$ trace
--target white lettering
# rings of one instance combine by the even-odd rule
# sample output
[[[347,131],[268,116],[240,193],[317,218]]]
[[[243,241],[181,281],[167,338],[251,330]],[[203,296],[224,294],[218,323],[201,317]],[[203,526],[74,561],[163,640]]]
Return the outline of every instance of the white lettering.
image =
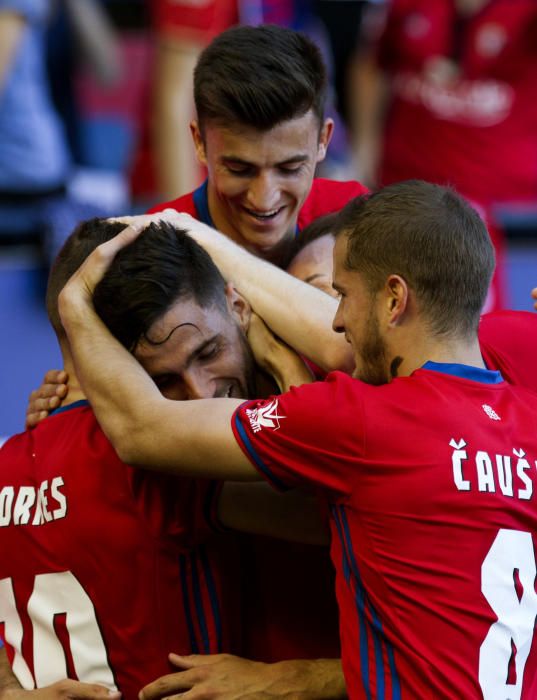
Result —
[[[466,442],[461,439],[458,443],[453,439],[451,439],[449,445],[455,449],[452,455],[452,461],[453,473],[455,484],[458,490],[462,491],[466,491],[470,490],[470,482],[464,478],[462,468],[462,462],[467,460],[467,452],[461,448],[466,447]]]
[[[513,481],[510,456],[496,455],[496,464],[500,489],[504,496],[513,496]]]
[[[483,451],[478,451],[476,457],[476,462],[478,481],[478,490],[484,492],[486,491],[491,492],[495,492],[495,488],[492,463],[488,454]]]
[[[11,519],[11,515],[12,505],[14,498],[14,488],[11,486],[7,486],[2,488],[0,492],[0,526],[5,526],[9,525]]]
[[[19,490],[16,501],[14,510],[13,523],[16,525],[24,525],[28,523],[30,519],[30,512],[31,508],[35,502],[36,494],[35,489],[30,486],[22,486]]]
[[[62,477],[55,477],[51,483],[51,491],[52,497],[56,500],[60,507],[53,511],[53,519],[59,519],[65,517],[67,510],[67,501],[65,495],[58,489],[65,484]]]

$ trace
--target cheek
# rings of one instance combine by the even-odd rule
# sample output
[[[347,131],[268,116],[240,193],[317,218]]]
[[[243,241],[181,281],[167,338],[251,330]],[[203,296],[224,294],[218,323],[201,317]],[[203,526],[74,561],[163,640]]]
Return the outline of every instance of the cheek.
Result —
[[[217,173],[211,176],[211,173],[209,173],[216,192],[221,199],[230,199],[241,196],[243,194],[247,191],[248,187],[247,181],[237,178],[225,173]]]

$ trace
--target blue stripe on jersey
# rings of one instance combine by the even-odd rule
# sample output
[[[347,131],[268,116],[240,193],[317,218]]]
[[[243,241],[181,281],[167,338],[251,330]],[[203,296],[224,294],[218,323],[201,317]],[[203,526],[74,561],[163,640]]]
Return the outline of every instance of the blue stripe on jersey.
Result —
[[[208,225],[214,228],[214,224],[211,217],[208,206],[208,195],[207,190],[208,182],[207,178],[202,185],[193,192],[193,199],[197,212],[199,220]]]
[[[435,371],[486,384],[493,384],[500,383],[504,381],[500,372],[462,364],[452,363],[440,363],[429,361],[422,366],[422,369]]]
[[[355,601],[357,609],[359,626],[359,645],[361,665],[361,676],[367,700],[371,700],[371,692],[369,676],[368,639],[368,633],[362,596],[358,588],[355,591]],[[339,538],[341,542],[343,554],[343,565],[344,571],[350,572],[349,557],[338,508],[333,505],[332,510]],[[345,579],[350,586],[350,577]]]
[[[288,490],[289,488],[286,484],[273,474],[267,466],[263,462],[255,450],[245,429],[241,421],[237,412],[236,411],[234,418],[236,428],[241,440],[258,468],[274,486],[280,490]]]
[[[179,567],[181,587],[183,596],[183,603],[185,615],[190,641],[192,653],[197,654],[199,653],[199,648],[194,630],[193,619],[190,606],[190,602],[189,590],[186,572],[187,570],[187,560],[186,555],[179,555]]]
[[[218,597],[213,575],[211,569],[209,560],[206,552],[205,547],[200,547],[200,558],[206,581],[208,590],[213,614],[216,633],[216,638],[217,648],[210,653],[222,653],[222,632],[220,608]]]
[[[195,606],[197,614],[197,618],[203,641],[204,653],[210,653],[210,644],[202,598],[201,593],[198,568],[197,553],[195,552],[191,552],[190,559],[192,568],[193,582],[193,587]]]
[[[392,685],[392,700],[400,700],[401,696],[400,683],[395,663],[395,658],[393,648],[384,635],[381,621],[374,607],[368,599],[367,594],[361,580],[353,549],[350,531],[344,505],[337,508],[333,508],[338,534],[341,540],[344,553],[349,560],[347,564],[351,569],[355,579],[357,588],[355,596],[359,619],[363,616],[365,621],[365,607],[369,608],[372,621],[372,631],[375,654],[377,693],[378,700],[385,700],[385,674],[382,644],[385,645]],[[366,674],[363,674],[364,686],[369,698],[371,690],[364,684],[369,683],[369,673],[367,668]],[[363,648],[361,644],[361,661],[363,667],[364,659]],[[368,661],[368,652],[367,647],[365,651],[366,665]]]

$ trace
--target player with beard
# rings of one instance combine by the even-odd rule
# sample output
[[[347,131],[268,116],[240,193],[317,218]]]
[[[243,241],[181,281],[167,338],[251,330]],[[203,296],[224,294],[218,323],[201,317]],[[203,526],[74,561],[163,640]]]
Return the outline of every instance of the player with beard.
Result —
[[[235,508],[241,498],[255,514],[254,531],[276,535],[291,511],[295,537],[312,539],[300,500],[277,501],[276,523],[264,523],[267,495],[257,490],[246,495],[238,485],[221,488],[211,481],[174,479],[136,472],[120,462],[97,424],[78,381],[57,309],[57,296],[72,272],[98,244],[109,239],[124,226],[96,220],[81,225],[65,244],[51,272],[46,303],[71,379],[65,404],[35,429],[10,439],[0,452],[6,486],[2,487],[3,525],[0,535],[10,556],[1,563],[5,638],[16,677],[24,688],[39,688],[69,676],[119,689],[126,698],[135,698],[142,686],[168,670],[167,651],[215,653],[239,648],[234,638],[237,592],[225,574],[234,552],[213,538],[211,511],[217,510],[223,525],[242,528],[252,516]],[[148,236],[123,251],[99,286],[96,299],[98,311],[116,338],[138,359],[165,396],[172,399],[230,396],[245,398],[260,389],[245,331],[251,321],[249,305],[225,282],[206,253],[189,236],[167,224],[153,225]],[[306,696],[325,674],[325,663],[317,663],[317,672],[300,673],[300,661],[270,669],[271,687],[281,674],[281,693],[300,690]],[[276,381],[302,381],[306,375],[301,362],[280,344],[273,343],[264,360],[268,368],[277,364]],[[258,664],[257,687],[262,688],[264,665]],[[336,675],[336,684],[342,685],[336,660]],[[3,677],[5,687],[14,681]]]
[[[534,534],[537,521],[533,500],[536,483],[531,465],[537,457],[536,416],[537,395],[506,383],[499,373],[485,368],[477,338],[478,321],[494,266],[493,250],[485,226],[475,211],[450,189],[416,181],[395,184],[356,202],[343,214],[334,252],[334,286],[341,295],[332,327],[349,341],[355,364],[355,378],[334,372],[326,380],[291,390],[277,398],[242,403],[225,399],[177,404],[164,400],[101,324],[92,307],[91,292],[117,250],[137,234],[129,229],[92,256],[65,288],[59,307],[94,408],[122,457],[173,473],[225,477],[243,480],[266,479],[280,489],[300,485],[321,489],[330,503],[333,563],[336,568],[344,668],[350,697],[495,697],[502,693],[522,698],[533,697],[537,683],[537,656],[532,648],[537,599],[531,583],[535,576]],[[321,363],[315,348],[328,334],[324,325],[311,332],[320,318],[314,307],[331,298],[261,262],[249,260],[262,298],[279,297],[288,307],[280,327],[295,313],[299,351]],[[364,356],[365,336],[374,328],[384,352],[374,363]],[[230,245],[211,236],[211,251],[220,264]],[[248,254],[232,250],[239,273]],[[178,675],[175,690],[187,690],[193,686]],[[370,376],[379,386],[362,381]],[[282,315],[281,303],[273,315]]]

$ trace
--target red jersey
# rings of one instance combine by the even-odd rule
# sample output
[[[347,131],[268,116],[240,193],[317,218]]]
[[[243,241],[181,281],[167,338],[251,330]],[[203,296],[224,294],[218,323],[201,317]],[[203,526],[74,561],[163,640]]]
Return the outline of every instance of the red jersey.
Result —
[[[13,670],[24,688],[42,687],[67,677],[120,689],[125,700],[135,700],[145,684],[172,670],[167,660],[169,651],[211,653],[227,648],[221,614],[221,589],[218,572],[222,565],[214,560],[215,553],[203,544],[206,530],[204,508],[211,496],[212,482],[176,479],[135,470],[121,462],[102,432],[86,402],[77,402],[48,417],[35,429],[13,437],[1,448],[0,536],[0,624]]]
[[[412,700],[479,698],[505,698],[529,700],[537,695],[537,648],[532,646],[537,605],[534,540],[537,536],[537,510],[535,506],[537,479],[537,394],[505,383],[497,372],[458,365],[427,364],[409,377],[398,378],[383,386],[370,386],[336,371],[326,381],[300,387],[271,400],[247,402],[234,414],[233,427],[238,443],[267,480],[279,488],[308,484],[323,489],[331,504],[332,558],[336,571],[344,672],[350,698],[397,698]]]
[[[355,181],[341,182],[318,178],[313,180],[310,192],[299,213],[296,229],[301,230],[321,216],[341,209],[352,198],[368,191],[364,186]],[[208,207],[207,188],[207,180],[198,189],[169,202],[160,204],[150,209],[148,213],[155,213],[168,208],[187,213],[208,225],[214,226]]]
[[[453,185],[464,195],[484,205],[496,202],[535,201],[537,189],[537,101],[535,97],[535,76],[537,69],[537,7],[534,0],[491,0],[478,12],[466,19],[457,13],[454,0],[392,0],[379,48],[379,61],[389,74],[393,92],[384,137],[384,154],[379,180],[384,184],[412,178]],[[449,59],[454,70],[448,70],[442,59]]]
[[[268,662],[297,658],[337,658],[340,654],[336,602],[333,595],[333,572],[327,552],[318,547],[302,546],[261,537],[241,537],[241,554],[246,584],[241,597],[241,608],[244,624],[242,632],[243,654],[248,657]],[[368,191],[358,181],[341,182],[318,178],[313,180],[312,188],[299,213],[296,229],[301,230],[322,215],[341,209],[352,198]],[[209,225],[214,226],[208,207],[206,181],[199,189],[174,200],[154,207],[149,213],[154,213],[168,208],[187,213]],[[243,589],[243,582],[236,584]]]
[[[479,329],[479,340],[482,354],[486,364],[491,369],[498,369],[507,382],[525,387],[537,392],[537,364],[535,356],[535,349],[537,345],[537,316],[534,312],[516,311],[502,311],[485,315],[481,319]]]

